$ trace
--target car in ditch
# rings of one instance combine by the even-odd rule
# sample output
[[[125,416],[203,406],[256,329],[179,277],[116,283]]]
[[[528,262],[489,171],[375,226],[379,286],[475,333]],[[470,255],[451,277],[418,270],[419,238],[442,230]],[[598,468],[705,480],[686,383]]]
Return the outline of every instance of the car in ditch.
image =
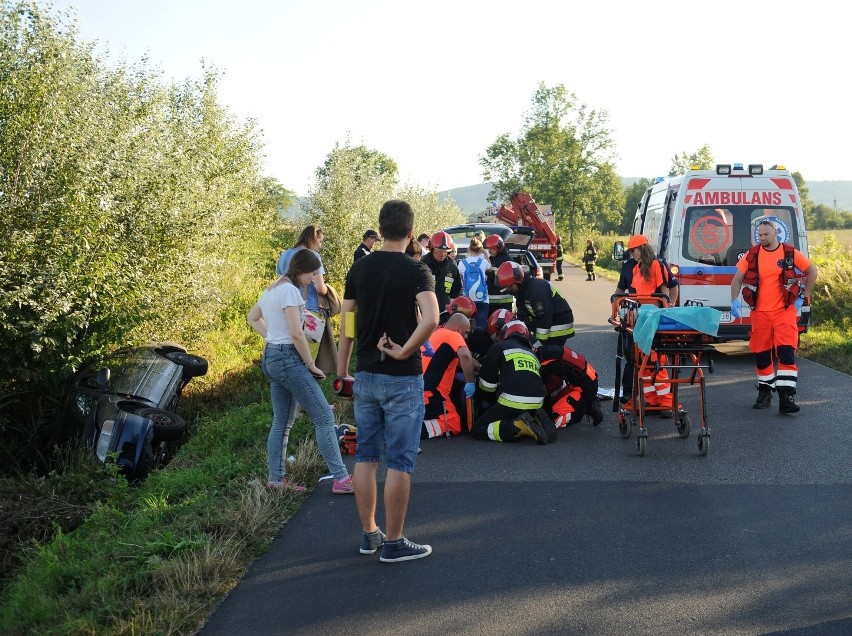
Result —
[[[187,423],[175,411],[181,393],[191,379],[205,375],[208,369],[208,360],[187,352],[185,348],[173,343],[157,343],[146,346],[120,350],[109,357],[105,365],[97,369],[85,367],[73,377],[65,402],[60,431],[60,442],[75,442],[92,451],[94,459],[100,462],[115,461],[121,473],[131,482],[141,481],[153,470],[166,464],[173,455],[177,443],[186,433]]]

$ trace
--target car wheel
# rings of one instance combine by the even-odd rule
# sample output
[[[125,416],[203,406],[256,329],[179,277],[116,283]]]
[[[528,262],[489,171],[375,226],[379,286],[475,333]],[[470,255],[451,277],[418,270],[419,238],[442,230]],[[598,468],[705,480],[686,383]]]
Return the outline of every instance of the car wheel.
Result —
[[[165,357],[179,366],[183,367],[183,377],[188,378],[203,376],[207,373],[208,367],[208,363],[206,359],[184,352],[177,351],[165,353]]]
[[[186,431],[186,423],[181,417],[174,413],[156,408],[144,408],[137,411],[138,415],[150,419],[153,424],[153,430],[154,442],[165,441],[174,441],[180,439]]]

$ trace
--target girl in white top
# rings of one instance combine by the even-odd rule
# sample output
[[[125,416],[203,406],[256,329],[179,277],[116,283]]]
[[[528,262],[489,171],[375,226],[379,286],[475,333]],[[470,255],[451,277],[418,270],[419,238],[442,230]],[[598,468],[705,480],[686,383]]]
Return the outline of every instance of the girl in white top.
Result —
[[[267,443],[269,476],[267,485],[273,489],[287,488],[301,493],[305,487],[286,480],[284,460],[289,433],[295,418],[296,405],[300,403],[314,422],[318,447],[333,475],[332,492],[337,495],[354,493],[351,477],[342,460],[335,430],[333,413],[318,383],[326,377],[313,360],[303,328],[305,316],[305,296],[309,284],[317,278],[320,265],[318,256],[310,250],[298,250],[290,260],[287,273],[263,291],[259,300],[249,311],[247,317],[249,324],[267,341],[261,365],[270,382],[273,419]]]

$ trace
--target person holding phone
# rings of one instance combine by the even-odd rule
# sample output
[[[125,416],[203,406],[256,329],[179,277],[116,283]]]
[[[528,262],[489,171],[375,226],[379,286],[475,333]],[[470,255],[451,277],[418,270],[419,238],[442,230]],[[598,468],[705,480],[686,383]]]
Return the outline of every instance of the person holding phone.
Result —
[[[314,252],[306,249],[297,251],[290,259],[286,273],[263,291],[258,302],[248,312],[247,321],[266,341],[262,364],[263,371],[270,381],[273,410],[272,426],[267,441],[268,463],[268,488],[303,492],[305,487],[286,479],[284,459],[290,430],[294,421],[297,401],[307,411],[314,423],[318,447],[333,477],[332,490],[333,494],[352,494],[354,490],[351,476],[343,462],[335,430],[333,413],[318,383],[326,377],[313,360],[303,328],[305,317],[305,299],[309,286],[319,274],[320,260]]]

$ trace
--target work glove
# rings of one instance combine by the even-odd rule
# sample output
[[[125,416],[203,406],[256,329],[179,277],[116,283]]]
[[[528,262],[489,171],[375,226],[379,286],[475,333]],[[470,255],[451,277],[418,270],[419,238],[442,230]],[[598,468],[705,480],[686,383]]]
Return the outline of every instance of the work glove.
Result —
[[[475,392],[476,386],[476,382],[467,382],[464,386],[464,391],[466,398],[472,398]]]
[[[435,353],[434,349],[431,344],[429,340],[426,340],[423,345],[424,351],[424,355],[427,357],[433,357]]]
[[[797,310],[797,311],[801,311],[805,298],[800,296],[795,299],[794,304]]]
[[[737,318],[741,318],[742,312],[742,302],[739,298],[731,300],[731,313],[733,317]]]

